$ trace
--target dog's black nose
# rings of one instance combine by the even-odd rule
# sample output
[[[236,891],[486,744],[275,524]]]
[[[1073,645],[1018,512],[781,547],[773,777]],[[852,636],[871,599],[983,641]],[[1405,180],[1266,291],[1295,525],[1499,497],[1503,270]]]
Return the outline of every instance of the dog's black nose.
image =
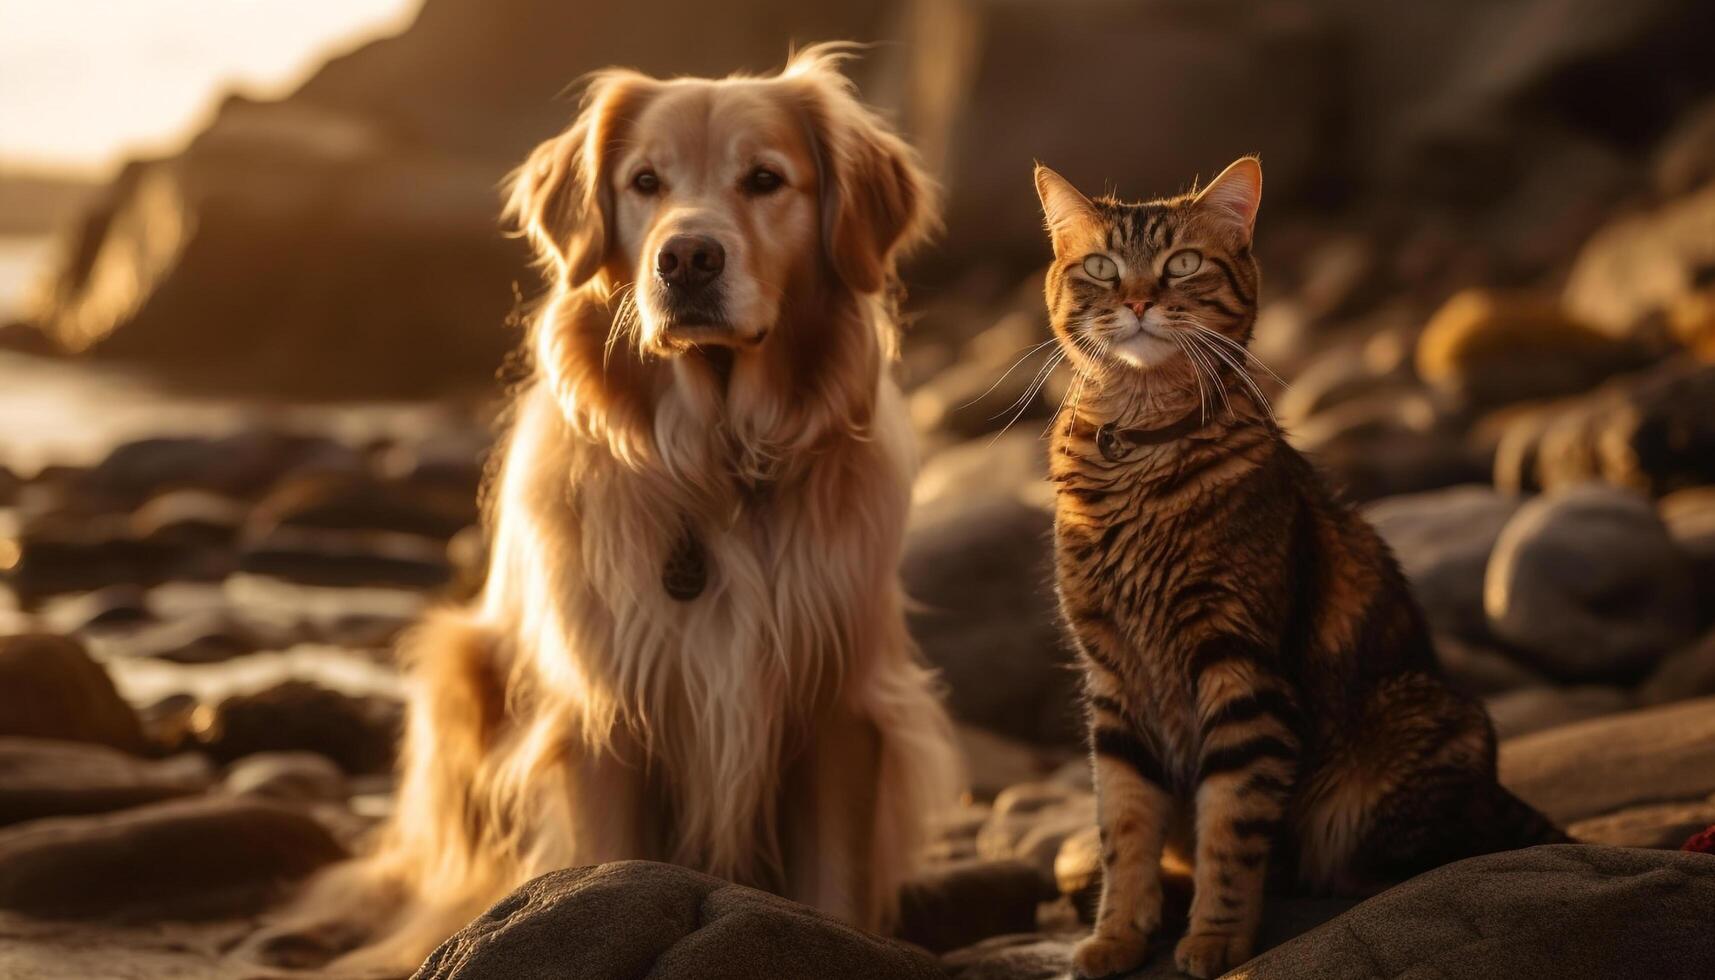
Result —
[[[718,277],[724,268],[724,248],[712,237],[685,234],[673,236],[661,248],[657,257],[657,271],[661,278],[672,285],[687,288],[703,286]]]

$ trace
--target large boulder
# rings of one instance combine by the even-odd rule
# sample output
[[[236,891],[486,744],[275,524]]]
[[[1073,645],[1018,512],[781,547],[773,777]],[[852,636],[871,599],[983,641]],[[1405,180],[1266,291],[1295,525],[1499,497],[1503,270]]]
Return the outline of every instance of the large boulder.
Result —
[[[1393,888],[1245,965],[1244,976],[1258,980],[1354,980],[1419,975],[1465,980],[1498,977],[1706,976],[1715,974],[1715,930],[1704,928],[1715,905],[1715,858],[1699,854],[1563,845],[1500,853],[1459,862],[1428,873]]]
[[[119,696],[105,670],[73,639],[47,634],[26,634],[0,637],[0,735],[14,735],[98,743],[136,753],[144,748],[143,732],[134,709]]]
[[[1078,679],[1063,645],[1053,593],[1050,496],[1045,483],[1045,448],[1035,427],[991,440],[983,437],[934,456],[920,473],[902,570],[906,591],[915,604],[908,618],[913,635],[947,682],[950,708],[959,720],[1028,741],[1066,742],[1080,734],[1072,705]]]
[[[1503,529],[1489,562],[1485,579],[1485,606],[1494,634],[1524,651],[1543,670],[1571,680],[1634,679],[1664,655],[1695,638],[1704,614],[1698,609],[1689,560],[1676,547],[1647,499],[1629,491],[1590,483],[1536,498],[1525,504]]]
[[[945,975],[936,962],[916,949],[862,932],[786,899],[672,865],[627,861],[553,872],[525,883],[449,939],[427,958],[415,975],[416,980],[555,980],[572,975],[589,980],[708,980],[768,977],[784,980],[937,980]]]
[[[1639,804],[1701,799],[1715,792],[1715,698],[1704,698],[1589,720],[1507,740],[1499,749],[1499,777],[1509,788],[1556,821],[1566,823],[1606,814]]]
[[[105,815],[51,818],[0,830],[0,907],[43,917],[76,918],[113,915],[164,918],[243,914],[278,896],[283,885],[347,854],[329,833],[302,812],[259,802],[205,797],[152,804]]]
[[[1365,506],[1362,513],[1386,541],[1398,559],[1431,623],[1439,630],[1461,637],[1480,639],[1489,635],[1483,605],[1483,578],[1493,547],[1506,523],[1522,504],[1520,499],[1483,484],[1470,484],[1422,493],[1383,498]]]

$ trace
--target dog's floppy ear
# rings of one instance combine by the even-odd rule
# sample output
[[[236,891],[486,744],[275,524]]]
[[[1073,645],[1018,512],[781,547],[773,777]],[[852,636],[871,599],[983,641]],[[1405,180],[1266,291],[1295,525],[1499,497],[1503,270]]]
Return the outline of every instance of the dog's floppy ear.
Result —
[[[634,104],[643,78],[630,72],[611,70],[597,73],[589,79],[579,116],[565,132],[540,144],[509,177],[504,216],[534,247],[541,263],[574,288],[594,277],[608,256],[613,216],[613,193],[607,175],[608,158],[627,107]]]
[[[935,188],[912,150],[853,95],[851,82],[836,70],[846,50],[833,46],[818,46],[799,54],[785,72],[788,77],[803,77],[811,88],[805,111],[819,169],[823,249],[835,271],[850,288],[859,293],[880,292],[893,273],[897,257],[926,238],[935,226]]]

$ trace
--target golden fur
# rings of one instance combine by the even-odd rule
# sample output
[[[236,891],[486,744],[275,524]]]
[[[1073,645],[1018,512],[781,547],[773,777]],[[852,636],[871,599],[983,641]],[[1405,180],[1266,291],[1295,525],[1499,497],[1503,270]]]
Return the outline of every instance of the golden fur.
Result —
[[[397,806],[373,854],[321,878],[298,906],[300,919],[361,918],[367,935],[338,968],[408,969],[475,914],[527,878],[558,868],[638,857],[671,861],[784,893],[867,929],[887,926],[931,812],[955,793],[948,722],[905,629],[897,571],[914,461],[907,418],[889,371],[896,333],[887,296],[897,254],[922,238],[932,222],[931,189],[908,148],[859,102],[837,69],[840,47],[806,49],[775,77],[660,80],[618,69],[595,74],[575,124],[534,151],[514,177],[507,211],[539,252],[551,290],[529,330],[534,376],[519,392],[503,461],[489,490],[490,575],[476,603],[430,617],[404,645],[413,690]],[[667,314],[649,272],[666,239],[693,232],[725,245],[724,323],[686,326]],[[706,553],[707,588],[687,602],[666,594],[662,569],[688,532]],[[769,194],[747,189],[756,167],[768,167],[784,184]]]

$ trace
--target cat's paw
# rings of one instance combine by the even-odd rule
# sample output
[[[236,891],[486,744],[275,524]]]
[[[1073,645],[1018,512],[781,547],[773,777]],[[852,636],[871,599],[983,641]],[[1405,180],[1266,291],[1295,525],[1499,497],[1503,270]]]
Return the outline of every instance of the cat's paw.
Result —
[[[1141,964],[1147,950],[1147,937],[1142,933],[1115,935],[1096,933],[1080,942],[1073,950],[1072,961],[1076,976],[1085,980],[1107,977],[1127,971]]]
[[[1186,935],[1175,948],[1175,963],[1180,971],[1202,980],[1216,977],[1241,964],[1251,957],[1252,939],[1247,936],[1216,932],[1202,932]]]

